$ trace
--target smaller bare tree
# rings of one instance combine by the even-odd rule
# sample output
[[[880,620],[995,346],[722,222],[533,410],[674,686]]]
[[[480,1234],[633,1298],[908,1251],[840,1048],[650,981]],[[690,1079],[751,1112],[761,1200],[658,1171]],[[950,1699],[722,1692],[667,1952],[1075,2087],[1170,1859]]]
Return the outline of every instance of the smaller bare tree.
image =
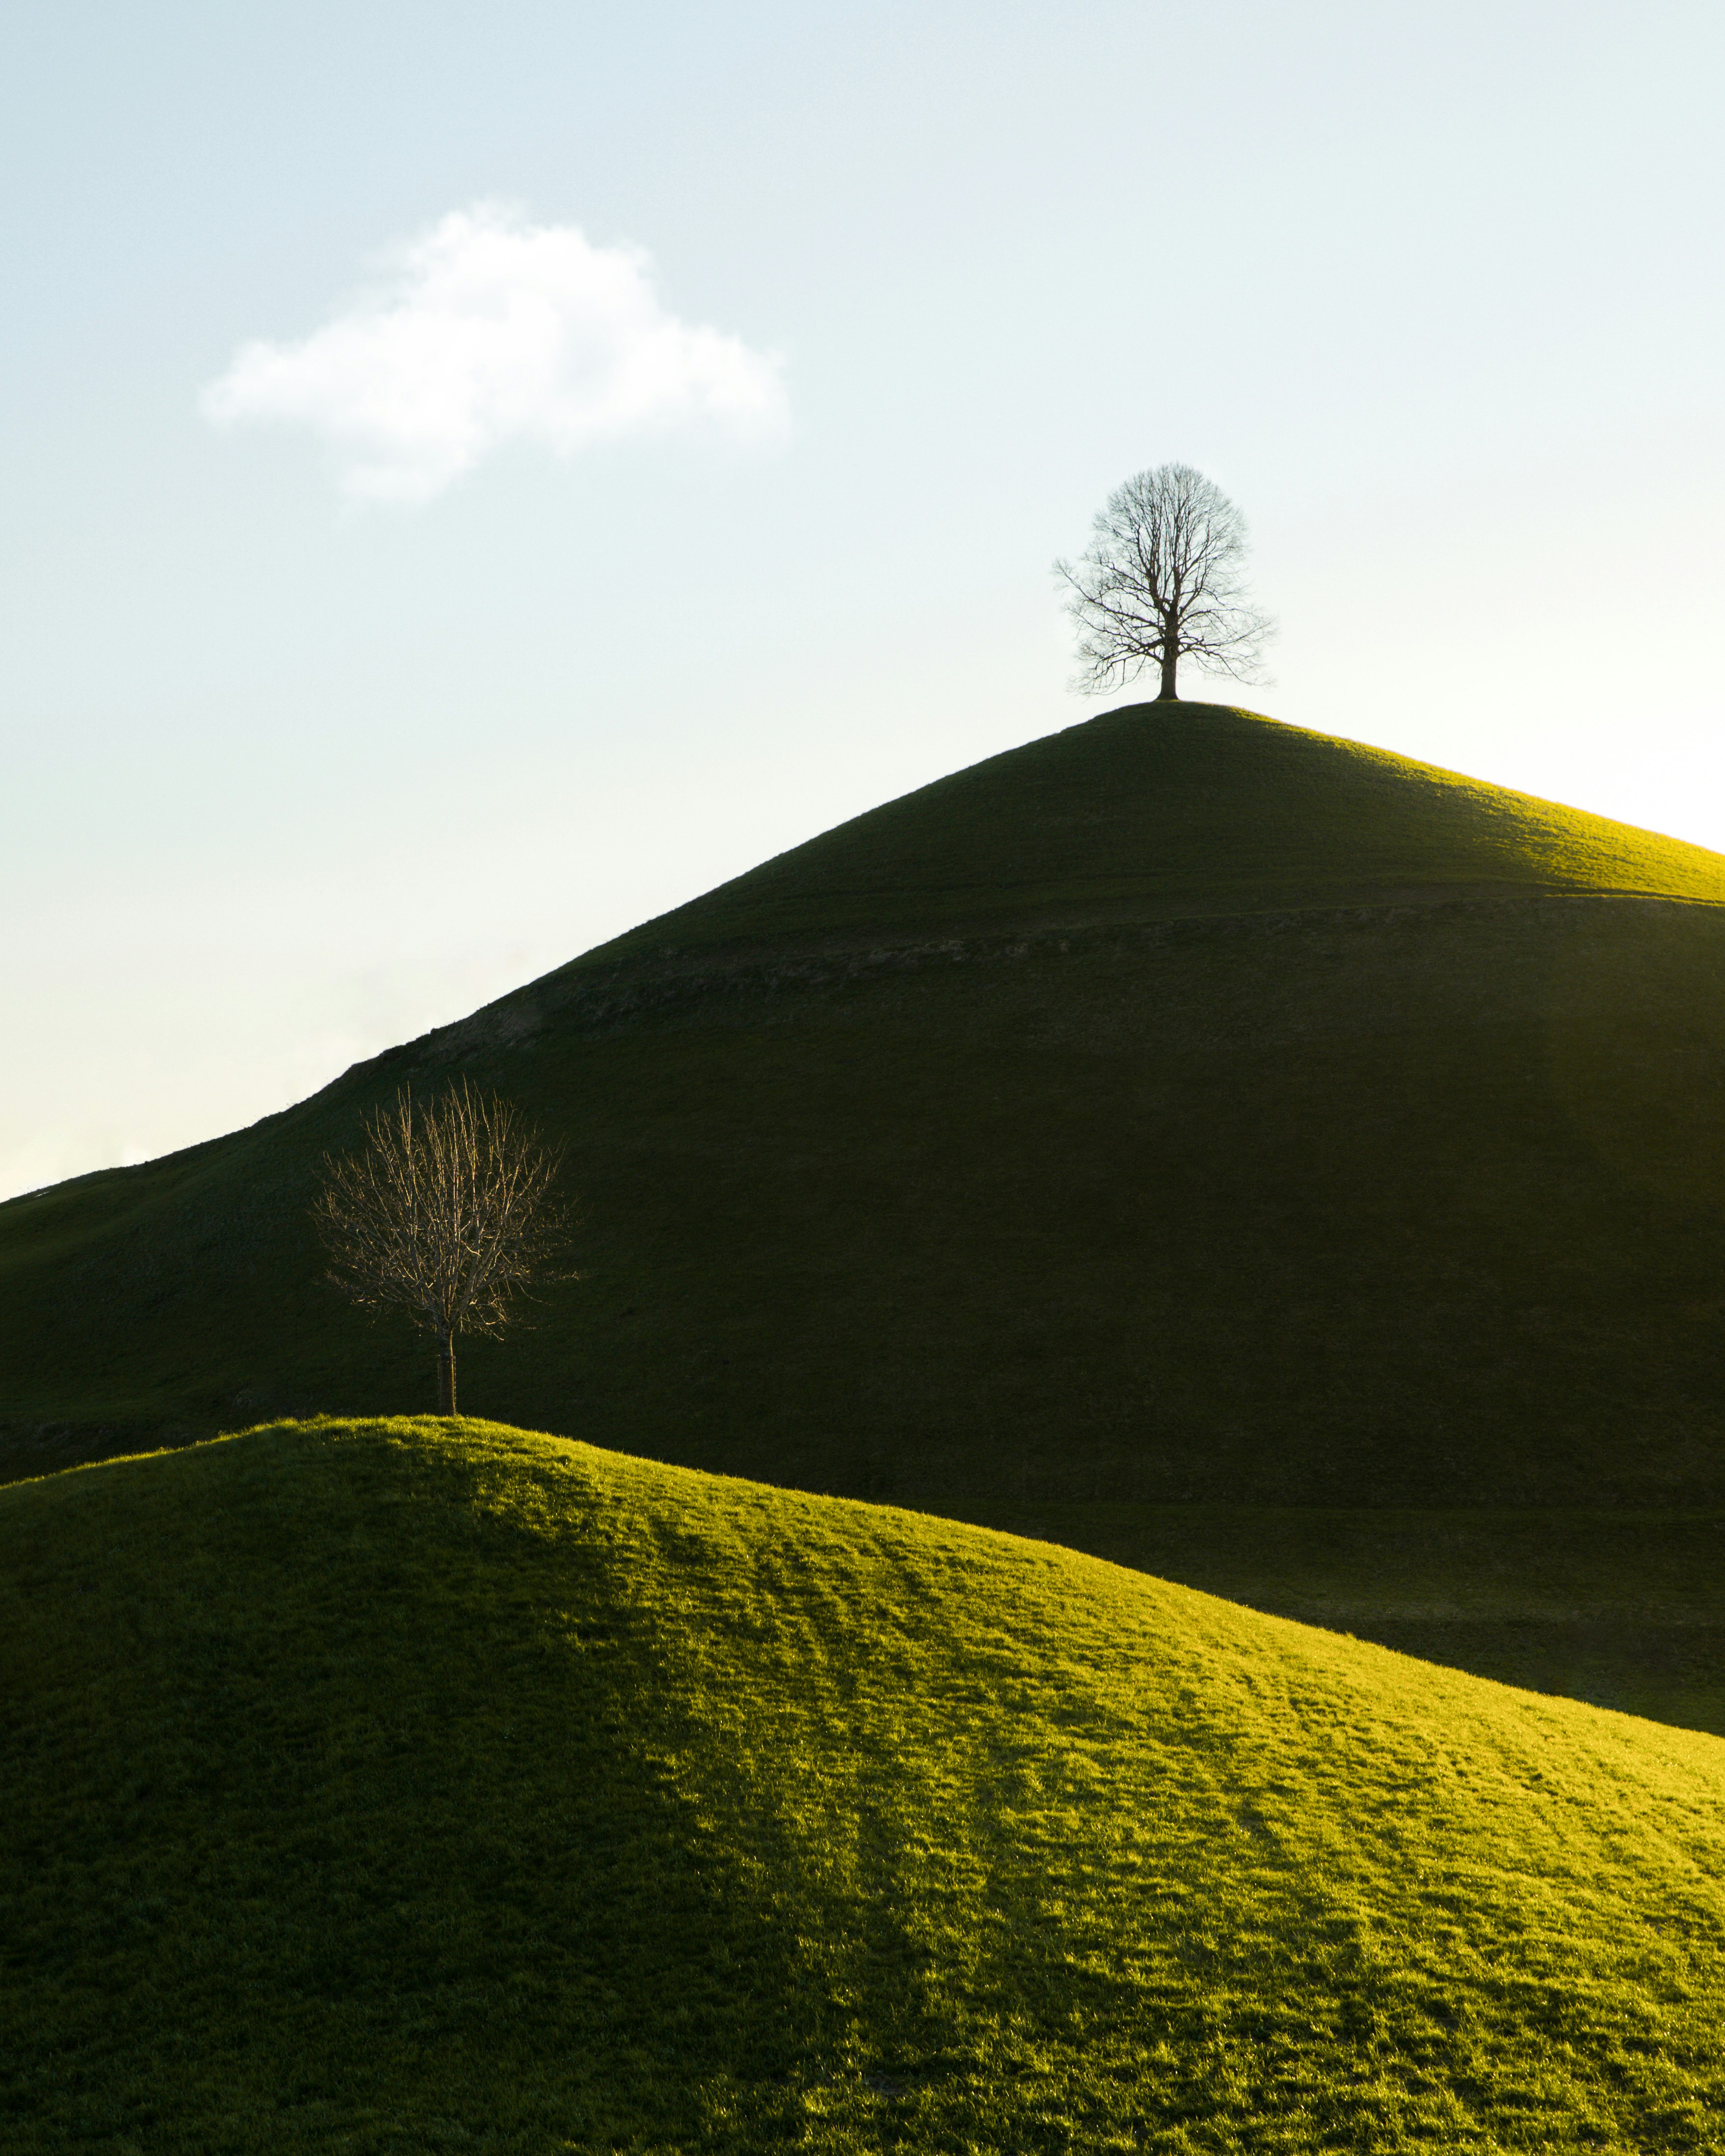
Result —
[[[1069,588],[1067,608],[1079,627],[1081,671],[1074,687],[1092,694],[1131,680],[1151,664],[1160,670],[1160,699],[1175,700],[1178,660],[1189,654],[1202,667],[1244,681],[1260,679],[1261,651],[1274,623],[1245,602],[1243,582],[1247,530],[1241,513],[1214,484],[1189,467],[1173,464],[1139,473],[1116,489],[1094,521],[1091,542],[1077,563],[1057,560],[1055,571]]]
[[[579,1276],[557,1267],[569,1225],[567,1213],[552,1195],[562,1153],[543,1144],[506,1101],[475,1090],[464,1077],[430,1106],[418,1106],[406,1087],[364,1124],[364,1147],[340,1159],[326,1154],[314,1218],[331,1261],[330,1280],[361,1307],[401,1307],[436,1339],[439,1414],[456,1413],[456,1337],[463,1332],[500,1335],[535,1281]]]

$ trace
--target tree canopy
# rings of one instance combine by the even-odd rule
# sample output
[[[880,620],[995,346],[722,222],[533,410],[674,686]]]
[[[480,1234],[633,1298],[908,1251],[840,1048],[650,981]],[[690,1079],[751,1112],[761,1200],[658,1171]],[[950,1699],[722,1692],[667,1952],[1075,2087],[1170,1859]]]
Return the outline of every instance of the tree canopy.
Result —
[[[1132,477],[1115,490],[1095,519],[1090,544],[1076,562],[1057,560],[1055,572],[1068,588],[1067,608],[1078,627],[1081,671],[1073,686],[1092,694],[1131,681],[1152,664],[1159,669],[1161,698],[1176,699],[1178,661],[1190,655],[1201,667],[1243,681],[1261,679],[1262,649],[1275,625],[1245,598],[1243,574],[1247,547],[1245,519],[1218,486],[1189,466],[1170,463]]]

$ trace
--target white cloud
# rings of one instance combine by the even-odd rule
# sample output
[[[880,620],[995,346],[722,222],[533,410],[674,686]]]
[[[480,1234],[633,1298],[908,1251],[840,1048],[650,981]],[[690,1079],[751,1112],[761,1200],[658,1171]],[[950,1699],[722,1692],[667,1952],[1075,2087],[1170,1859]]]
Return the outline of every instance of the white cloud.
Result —
[[[296,422],[322,435],[341,452],[342,490],[357,499],[418,504],[430,499],[495,449],[522,440],[566,456],[594,443],[701,422],[752,443],[782,439],[788,418],[779,361],[711,327],[689,326],[665,311],[654,289],[650,259],[634,247],[596,247],[573,225],[535,225],[509,205],[481,203],[444,217],[428,234],[396,252],[386,285],[305,337],[293,343],[248,342],[201,399],[205,416],[220,427],[254,421]]]

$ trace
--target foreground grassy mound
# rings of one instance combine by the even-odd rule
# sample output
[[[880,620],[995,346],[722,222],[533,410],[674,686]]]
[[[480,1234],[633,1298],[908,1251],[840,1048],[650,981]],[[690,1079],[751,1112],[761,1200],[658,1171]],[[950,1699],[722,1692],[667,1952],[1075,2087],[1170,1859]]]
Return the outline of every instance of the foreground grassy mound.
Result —
[[[85,1469],[0,1492],[0,1584],[7,1652],[0,2141],[14,2151],[918,2149],[1718,2148],[1725,2105],[1725,1745],[1481,1683],[1048,1547],[915,1516],[701,1476],[481,1423],[269,1426],[203,1448]]]

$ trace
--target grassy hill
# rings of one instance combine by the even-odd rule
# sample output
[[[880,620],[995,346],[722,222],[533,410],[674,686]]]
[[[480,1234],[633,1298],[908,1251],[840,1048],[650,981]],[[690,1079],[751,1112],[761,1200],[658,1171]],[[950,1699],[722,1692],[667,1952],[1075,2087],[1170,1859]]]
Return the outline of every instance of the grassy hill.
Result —
[[[862,817],[446,1029],[374,1060],[283,1116],[146,1167],[85,1178],[0,1207],[0,1464],[12,1475],[288,1413],[391,1413],[431,1404],[430,1361],[412,1335],[348,1312],[324,1286],[305,1213],[319,1154],[352,1143],[371,1104],[460,1070],[509,1093],[567,1142],[585,1211],[585,1281],[547,1301],[532,1331],[466,1356],[465,1405],[644,1455],[1026,1529],[1483,1671],[1725,1730],[1721,1345],[1725,1293],[1725,862],[1705,851],[1226,708],[1132,706],[985,762]]]
[[[480,1422],[266,1426],[211,1445],[79,1470],[0,1491],[0,1592],[8,1652],[1,1710],[0,2141],[20,2156],[85,2148],[203,2152],[669,2150],[1712,2149],[1725,2139],[1725,1743],[1458,1676],[1048,1546],[911,1514],[709,1477]]]
[[[1132,706],[978,764],[819,837],[578,962],[586,965],[646,950],[819,937],[877,939],[884,934],[1233,912],[1539,892],[1626,892],[1725,901],[1725,860],[1699,848],[1481,783],[1362,744],[1290,727],[1232,708],[1183,703]]]

